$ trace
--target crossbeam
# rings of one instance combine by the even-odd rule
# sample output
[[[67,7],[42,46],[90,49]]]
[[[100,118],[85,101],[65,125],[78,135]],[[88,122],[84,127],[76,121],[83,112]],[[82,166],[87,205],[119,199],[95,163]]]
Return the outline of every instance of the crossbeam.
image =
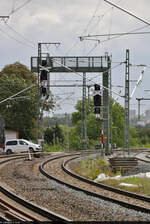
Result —
[[[41,60],[47,60],[49,66],[46,68],[50,71],[48,72],[56,72],[54,73],[61,72],[103,72],[109,69],[107,64],[108,60],[107,56],[100,56],[94,57],[96,56],[84,57],[79,57],[81,56],[76,57],[72,57],[68,56],[70,57],[41,57]],[[34,72],[38,72],[38,57],[31,57],[31,71]]]

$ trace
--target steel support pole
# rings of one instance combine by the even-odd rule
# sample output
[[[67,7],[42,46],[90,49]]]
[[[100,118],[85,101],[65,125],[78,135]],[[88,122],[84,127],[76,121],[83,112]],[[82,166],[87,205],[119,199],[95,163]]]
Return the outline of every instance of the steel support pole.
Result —
[[[110,136],[109,131],[109,90],[108,92],[109,84],[109,69],[106,69],[108,70],[103,73],[103,86],[107,87],[107,89],[103,89],[103,125],[104,131],[103,129],[104,133],[104,141],[105,155],[109,155],[110,154],[109,149],[109,140]]]
[[[83,90],[82,105],[82,149],[85,150],[87,149],[87,142],[86,127],[86,73],[83,73]]]
[[[124,137],[124,148],[123,153],[125,149],[126,150],[128,151],[128,156],[130,152],[129,151],[129,102],[130,98],[129,87],[130,78],[129,80],[129,49],[127,49],[126,52],[126,57],[125,72],[125,122]]]
[[[138,99],[138,120],[140,120],[140,99]]]
[[[112,148],[112,91],[111,91],[109,93],[109,146],[110,154],[111,154],[113,153]],[[112,89],[112,85],[111,74],[111,68],[110,70],[111,66],[111,60],[109,56],[108,61],[109,75],[109,87],[110,91]]]
[[[38,43],[38,83],[37,98],[37,141],[40,137],[40,72],[41,58],[41,43]]]
[[[87,110],[89,115],[90,111],[90,86],[91,88],[90,84],[88,87],[87,85],[88,91],[88,110]]]

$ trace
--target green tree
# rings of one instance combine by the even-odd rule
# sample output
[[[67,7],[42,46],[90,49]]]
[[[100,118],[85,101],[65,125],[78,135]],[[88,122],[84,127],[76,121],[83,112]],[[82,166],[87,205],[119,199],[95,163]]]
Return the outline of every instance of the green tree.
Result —
[[[112,112],[113,130],[113,143],[116,143],[118,147],[119,146],[123,146],[124,136],[124,108],[118,103],[114,103],[114,100],[111,101],[112,105]],[[101,124],[102,126],[100,119],[97,119],[95,115],[93,113],[94,109],[93,103],[93,99],[90,99],[90,104],[89,111],[87,108],[87,136],[90,141],[93,140],[100,142],[101,130]],[[78,101],[75,108],[76,108],[77,112],[74,112],[72,115],[72,123],[74,124],[78,134],[79,135],[81,136],[81,123],[82,105],[82,100],[81,100],[79,101]],[[86,102],[86,106],[88,109],[88,102]]]
[[[44,132],[44,140],[47,144],[52,145],[53,145],[53,141],[54,135],[53,137],[54,129],[55,128],[47,128]]]
[[[76,105],[75,108],[77,111],[73,113],[72,114],[72,123],[75,125],[80,119],[81,121],[82,111],[82,100],[79,100]],[[93,99],[91,98],[89,99],[89,103],[88,105],[88,100],[86,100],[86,114],[88,115],[92,113],[93,113],[94,108],[93,103]]]
[[[44,139],[47,144],[52,145],[60,143],[62,144],[64,141],[64,137],[62,129],[59,127],[57,123],[56,124],[56,125],[50,128],[47,128],[44,133]]]
[[[124,109],[119,103],[115,102],[112,107],[112,114],[113,130],[113,142],[117,144],[118,147],[123,146],[124,136]]]
[[[150,128],[140,128],[138,129],[137,130],[137,136],[139,144],[143,145],[150,144]]]
[[[82,149],[82,145],[81,136],[77,132],[76,128],[71,128],[69,132],[69,146],[70,150],[76,150],[74,151],[81,150]]]
[[[138,138],[138,133],[136,128],[134,127],[130,127],[130,146],[133,147],[138,147],[136,146],[140,145],[140,138]]]
[[[34,139],[36,136],[36,129],[37,111],[38,113],[37,106],[38,101],[37,92],[37,76],[33,73],[31,73],[27,67],[18,62],[10,65],[5,66],[3,70],[0,73],[0,102],[10,97],[15,94],[28,88],[27,90],[21,93],[15,97],[2,103],[1,102],[0,113],[5,121],[5,127],[9,129],[15,130],[19,132],[19,137],[21,138]],[[43,98],[40,102],[41,111],[45,110],[47,111],[54,107],[54,101],[51,95]]]
[[[5,128],[15,130],[19,132],[19,137],[21,138],[34,139],[35,137],[35,129],[37,112],[36,87],[36,79],[35,75],[30,72],[25,66],[20,64],[21,63],[16,62],[15,64],[8,66],[5,67],[0,74],[0,101],[2,101],[23,90],[33,85],[33,87],[28,89],[28,90],[23,92],[15,97],[2,103],[1,102],[0,113],[5,121]]]

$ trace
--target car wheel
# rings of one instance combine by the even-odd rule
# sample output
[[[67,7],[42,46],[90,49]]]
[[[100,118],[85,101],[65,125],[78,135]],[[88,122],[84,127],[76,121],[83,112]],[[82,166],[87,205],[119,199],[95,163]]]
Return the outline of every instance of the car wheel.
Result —
[[[33,153],[34,152],[33,148],[29,148],[30,153]]]
[[[9,148],[6,152],[7,156],[8,155],[12,154],[12,150],[10,149]]]

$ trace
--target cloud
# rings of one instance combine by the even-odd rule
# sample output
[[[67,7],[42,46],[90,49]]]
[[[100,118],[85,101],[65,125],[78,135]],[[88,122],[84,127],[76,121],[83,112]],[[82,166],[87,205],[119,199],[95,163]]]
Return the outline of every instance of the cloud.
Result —
[[[9,28],[2,22],[0,24],[0,28],[7,33],[5,34],[0,31],[1,35],[1,39],[0,46],[2,54],[1,55],[1,68],[7,64],[19,61],[30,67],[30,57],[37,54],[37,42],[62,42],[61,46],[57,50],[53,45],[50,49],[50,53],[53,55],[65,55],[67,51],[69,55],[86,55],[91,51],[90,55],[94,55],[103,56],[107,50],[108,54],[112,54],[112,61],[116,62],[125,61],[125,52],[128,47],[130,50],[130,57],[131,63],[138,64],[150,64],[149,59],[149,35],[138,35],[124,36],[110,40],[111,37],[96,37],[101,41],[99,45],[96,46],[97,41],[80,41],[78,36],[92,34],[106,34],[118,32],[126,32],[144,26],[145,24],[122,11],[116,8],[111,6],[102,0],[52,0],[33,0],[11,16],[8,22],[10,26],[28,40],[26,40]],[[116,4],[150,23],[149,15],[150,1],[148,0],[140,0],[124,1],[112,0],[112,2]],[[120,69],[112,70],[113,82],[124,85],[124,69],[123,65]],[[11,12],[12,7],[14,0],[1,0],[0,15],[5,15]],[[143,80],[144,85],[148,87],[149,79],[148,70],[147,70]],[[15,5],[16,7],[26,0],[16,0]],[[140,31],[149,31],[149,27],[146,28]],[[135,74],[133,68],[131,75]],[[21,40],[24,44],[19,43]]]

